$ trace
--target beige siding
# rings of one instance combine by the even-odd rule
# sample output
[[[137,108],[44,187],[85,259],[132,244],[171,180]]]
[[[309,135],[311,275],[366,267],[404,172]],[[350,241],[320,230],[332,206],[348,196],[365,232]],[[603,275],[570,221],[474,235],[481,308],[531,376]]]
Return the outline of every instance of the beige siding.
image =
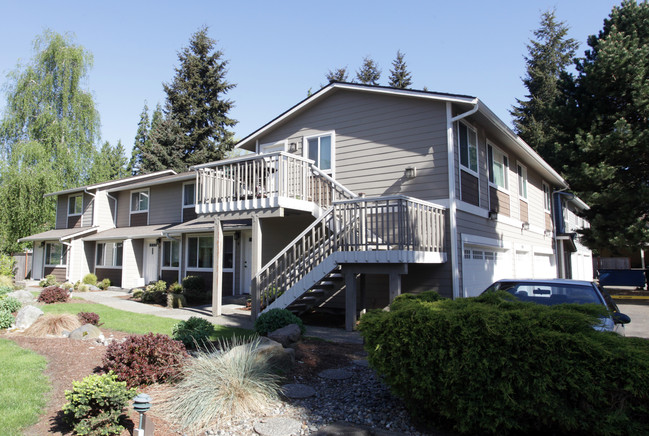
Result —
[[[308,214],[302,214],[300,215],[291,215],[280,218],[271,218],[261,219],[262,247],[262,266],[268,262],[283,249],[307,227],[314,221],[313,217]]]
[[[334,159],[335,179],[354,192],[364,192],[367,196],[402,194],[429,200],[448,197],[446,146],[446,120],[444,103],[427,102],[385,95],[380,96],[346,92],[335,94],[322,100],[308,111],[284,123],[267,136],[260,139],[259,143],[274,142],[288,138],[289,145],[295,143],[298,153],[302,153],[302,141],[304,137],[335,131]],[[417,178],[408,180],[404,178],[405,167],[417,167]]]
[[[151,186],[150,190],[149,207],[149,224],[181,223],[182,219],[181,215],[182,207],[182,182]]]

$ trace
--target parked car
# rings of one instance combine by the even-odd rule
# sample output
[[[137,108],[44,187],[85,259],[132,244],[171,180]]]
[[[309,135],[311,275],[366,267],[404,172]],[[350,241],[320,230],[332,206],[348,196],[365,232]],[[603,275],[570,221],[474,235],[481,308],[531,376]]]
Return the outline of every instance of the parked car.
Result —
[[[483,293],[501,290],[506,291],[521,301],[547,305],[552,305],[569,303],[584,304],[601,304],[607,308],[609,316],[602,319],[602,323],[594,327],[598,330],[607,331],[613,331],[621,335],[625,334],[624,325],[631,321],[630,317],[620,312],[610,295],[595,282],[563,279],[509,279],[497,281],[487,288]]]

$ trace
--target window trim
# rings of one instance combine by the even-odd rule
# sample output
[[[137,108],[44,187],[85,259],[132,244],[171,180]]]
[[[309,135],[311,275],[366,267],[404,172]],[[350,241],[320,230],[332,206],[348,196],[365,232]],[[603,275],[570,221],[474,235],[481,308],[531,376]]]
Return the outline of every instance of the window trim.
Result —
[[[44,249],[44,267],[62,268],[67,267],[67,254],[66,245],[60,242],[46,242]],[[61,246],[61,263],[57,264],[53,264],[49,263],[50,260],[48,256],[48,246],[52,246],[57,245]],[[51,254],[51,248],[50,251]]]
[[[480,159],[479,158],[479,141],[477,129],[472,125],[462,120],[463,121],[458,121],[456,130],[457,136],[458,158],[459,168],[474,176],[479,178]],[[460,139],[460,126],[463,125],[467,130],[467,148],[468,146],[467,155],[468,163],[470,166],[470,146],[468,140],[470,130],[475,134],[476,144],[475,142],[476,165],[476,170],[473,169],[469,166],[465,166],[462,162],[462,153]]]
[[[143,189],[134,190],[130,191],[129,200],[130,215],[131,214],[144,213],[148,213],[150,209],[150,190],[147,188]],[[133,210],[133,194],[137,194],[135,193],[146,193],[147,197],[147,209],[143,210]],[[139,201],[138,204],[139,206]]]
[[[213,240],[214,236],[212,232],[208,234],[191,234],[186,236],[185,253],[185,271],[196,271],[213,272],[214,247]],[[191,238],[212,238],[212,265],[208,268],[196,266],[196,267],[188,265],[189,259],[189,250],[190,246],[189,239]],[[197,254],[197,266],[198,264],[198,252]],[[199,246],[197,243],[197,250]]]
[[[552,201],[552,197],[550,187],[550,185],[544,181],[542,182],[543,192],[543,207],[545,212],[547,213],[551,213]],[[546,207],[549,206],[550,208]]]
[[[83,213],[83,194],[79,194],[75,195],[72,195],[68,196],[68,200],[67,205],[68,205],[67,210],[67,216],[70,217],[81,216]],[[81,208],[80,212],[76,213],[70,213],[70,201],[73,199],[77,199],[75,198],[81,198]],[[76,208],[76,200],[75,201],[75,210]]]
[[[181,241],[173,239],[166,239],[161,242],[162,249],[160,255],[160,265],[161,270],[170,270],[177,271],[181,269],[182,263],[182,256]],[[164,266],[165,256],[165,251],[164,247],[167,242],[171,244],[177,243],[178,249],[178,267],[170,266]]]
[[[510,183],[509,176],[510,162],[509,155],[497,146],[492,143],[488,140],[487,143],[487,159],[488,175],[489,185],[505,193],[509,194],[510,190]],[[503,166],[505,166],[504,173],[504,182],[505,186],[501,187],[492,181],[493,175],[493,170],[492,166],[494,161],[494,151],[497,151],[501,156],[507,160],[507,165],[505,165],[503,160]],[[489,154],[490,148],[492,157],[490,163]]]
[[[258,144],[257,150],[257,154],[266,154],[279,152],[283,151],[284,152],[288,151],[288,141],[289,140],[285,139],[279,141],[263,143]],[[277,150],[269,152],[265,152],[263,149],[266,147],[270,147],[268,148],[275,147],[282,145],[282,150]]]
[[[517,162],[517,168],[518,194],[520,201],[529,202],[529,180],[527,167],[519,162]],[[521,169],[524,176],[522,180],[524,182],[525,196],[521,191]]]
[[[123,255],[124,241],[113,241],[110,240],[106,241],[96,241],[94,261],[95,268],[106,269],[123,269]],[[105,261],[106,257],[105,253],[106,245],[111,243],[115,245],[113,249],[116,252],[118,244],[122,244],[122,258],[120,261],[121,265],[101,265],[97,264],[97,257],[99,246],[102,245],[103,247],[103,261]],[[113,259],[117,258],[114,254]]]
[[[330,157],[331,163],[331,168],[327,170],[320,168],[319,164],[320,156],[320,141],[318,141],[318,160],[313,163],[319,168],[326,174],[329,174],[333,179],[335,174],[335,150],[336,138],[335,131],[330,131],[312,135],[304,136],[302,140],[302,153],[303,157],[309,159],[308,154],[308,139],[319,138],[329,136],[331,137],[331,153]]]
[[[182,202],[181,204],[183,209],[191,208],[195,208],[196,202],[196,182],[194,181],[189,181],[191,182],[186,182],[182,184]],[[185,203],[185,186],[190,185],[194,185],[194,197],[192,203],[193,204],[187,205]]]

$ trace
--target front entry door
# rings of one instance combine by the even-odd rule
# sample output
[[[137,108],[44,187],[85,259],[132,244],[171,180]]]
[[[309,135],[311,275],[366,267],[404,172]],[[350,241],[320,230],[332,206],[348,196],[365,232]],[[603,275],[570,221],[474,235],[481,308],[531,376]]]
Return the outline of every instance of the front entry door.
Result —
[[[241,275],[241,286],[240,288],[242,293],[249,294],[251,290],[251,283],[252,277],[251,273],[252,269],[251,267],[252,261],[252,230],[243,230],[241,234],[242,266]]]
[[[145,284],[159,280],[158,271],[158,245],[156,239],[145,239],[144,242],[144,278]]]

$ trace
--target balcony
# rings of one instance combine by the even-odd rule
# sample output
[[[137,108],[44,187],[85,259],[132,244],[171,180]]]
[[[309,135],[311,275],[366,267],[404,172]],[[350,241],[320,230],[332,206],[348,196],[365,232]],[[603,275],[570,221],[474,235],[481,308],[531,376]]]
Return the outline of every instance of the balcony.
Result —
[[[335,201],[356,198],[355,194],[345,188],[315,166],[313,161],[296,155],[284,152],[249,156],[220,161],[197,167],[197,193],[196,210],[197,214],[222,214],[283,208],[312,212],[316,217]]]

